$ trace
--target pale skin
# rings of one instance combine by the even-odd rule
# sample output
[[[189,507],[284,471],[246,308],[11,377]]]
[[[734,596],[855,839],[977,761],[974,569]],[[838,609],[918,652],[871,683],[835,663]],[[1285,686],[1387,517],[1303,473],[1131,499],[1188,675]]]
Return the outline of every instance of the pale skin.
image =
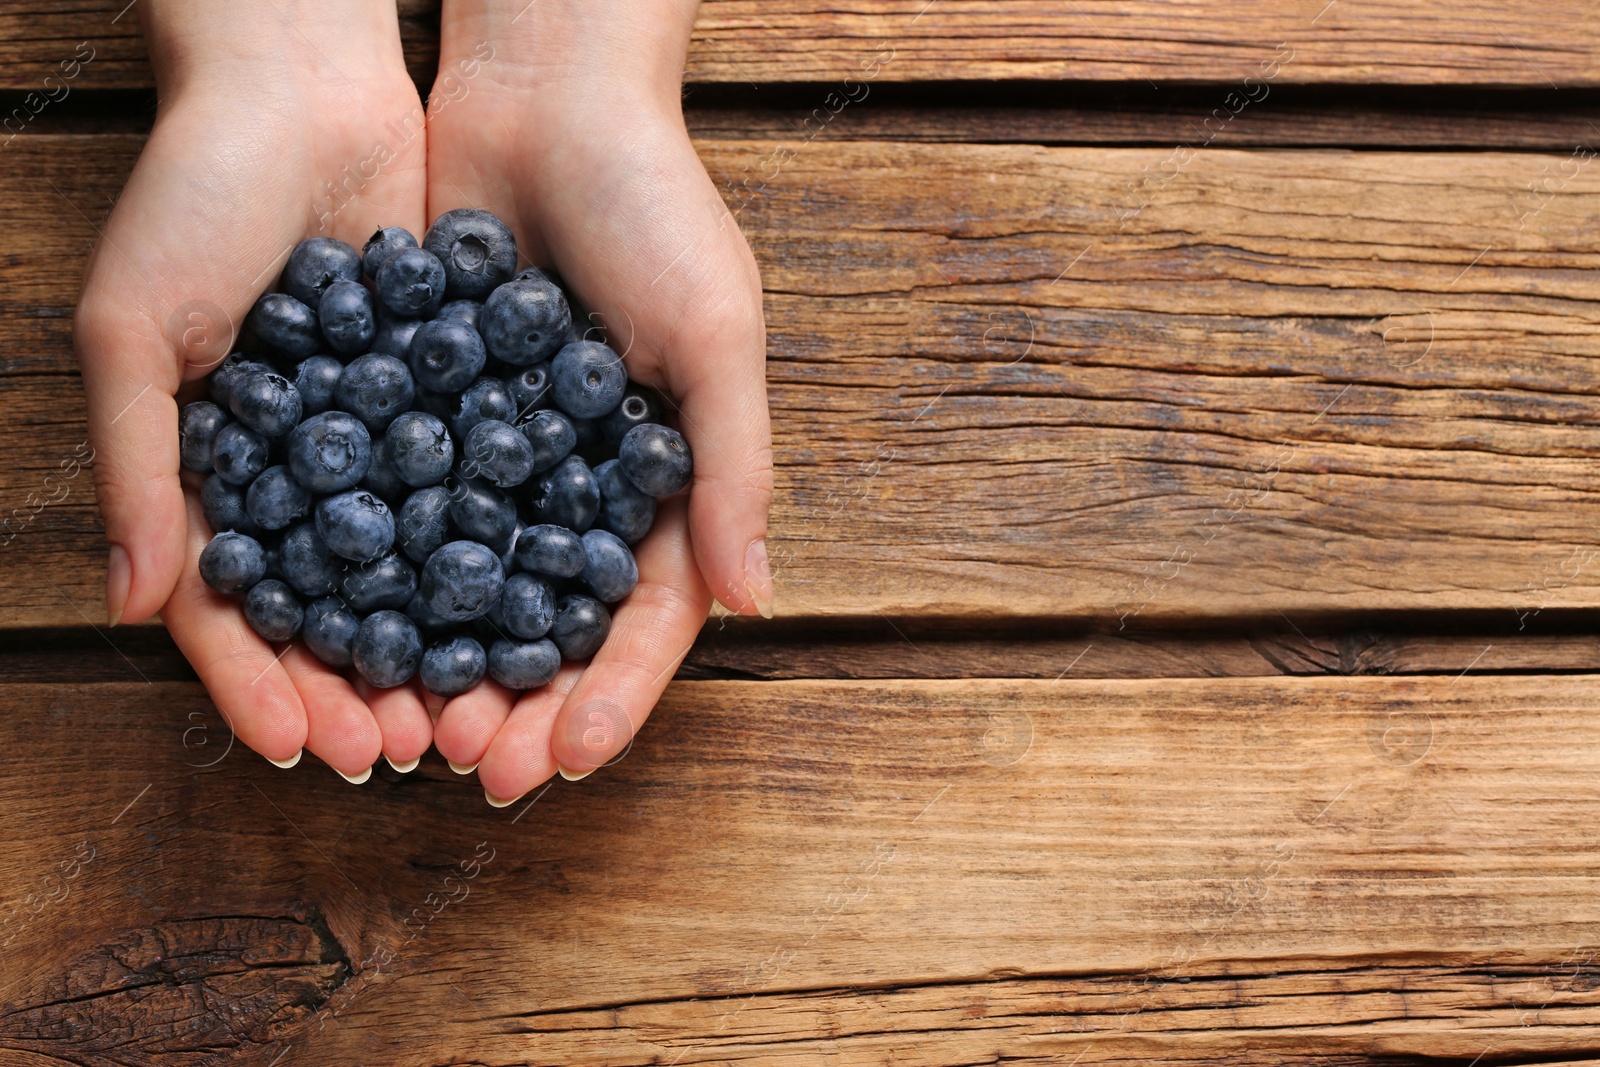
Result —
[[[403,65],[393,0],[281,0],[265,5],[216,5],[202,0],[146,0],[140,6],[161,96],[155,128],[91,259],[75,325],[110,553],[106,600],[113,625],[160,615],[243,743],[271,760],[288,761],[306,749],[346,776],[360,778],[380,756],[405,768],[432,744],[458,769],[474,766],[492,804],[509,802],[561,771],[576,778],[625,750],[694,640],[715,599],[737,614],[772,614],[773,591],[764,542],[772,482],[760,282],[755,260],[692,149],[680,113],[680,80],[694,13],[667,0],[445,0],[440,65],[425,130],[413,120],[421,104]],[[249,630],[236,603],[200,583],[195,561],[210,533],[198,507],[196,475],[178,474],[177,407],[202,393],[201,379],[230,349],[234,329],[300,238],[326,234],[359,246],[381,225],[402,225],[420,236],[431,218],[457,207],[487,208],[513,226],[525,264],[555,265],[625,356],[629,375],[670,395],[697,464],[690,495],[663,503],[656,527],[637,548],[641,583],[617,612],[607,644],[583,670],[568,665],[548,688],[519,697],[490,681],[446,703],[413,683],[379,691],[323,665],[298,645],[272,647]]]

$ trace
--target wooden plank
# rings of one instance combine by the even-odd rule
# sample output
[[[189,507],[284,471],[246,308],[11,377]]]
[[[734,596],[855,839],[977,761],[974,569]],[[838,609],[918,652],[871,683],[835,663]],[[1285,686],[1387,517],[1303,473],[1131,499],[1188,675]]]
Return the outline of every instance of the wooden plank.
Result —
[[[11,771],[0,780],[0,936],[12,961],[0,984],[0,1046],[55,1062],[151,1064],[191,1063],[182,1049],[225,1048],[242,1063],[443,1063],[440,1050],[472,1049],[478,1063],[814,1062],[826,1045],[843,1063],[1087,1062],[1405,1056],[1514,1061],[1583,1054],[1597,1016],[1597,847],[1589,829],[1600,794],[1600,677],[1466,677],[1183,681],[676,683],[624,760],[501,811],[430,756],[419,771],[352,788],[313,759],[282,772],[236,746],[195,684],[0,686],[0,728]]]
[[[1600,168],[1582,168],[1542,202],[1526,200],[1524,183],[1561,171],[1561,158],[1517,153],[1200,152],[1170,180],[1154,182],[1171,151],[1000,146],[702,141],[699,148],[755,246],[766,280],[778,494],[772,520],[781,612],[789,616],[1075,618],[1108,628],[1209,618],[1287,620],[1304,630],[1331,613],[1352,620],[1374,611],[1474,610],[1516,617],[1600,605],[1596,449],[1600,410],[1600,318],[1591,221],[1600,211]],[[11,417],[0,431],[14,460],[0,472],[0,500],[27,513],[84,439],[67,333],[79,262],[138,145],[137,138],[39,138],[0,159],[16,224],[0,236],[0,274],[12,313],[0,326],[14,374],[0,379]],[[3,548],[0,594],[7,626],[71,625],[99,617],[102,547],[82,477]]]
[[[1457,84],[1567,88],[1600,84],[1600,40],[1586,5],[1570,0],[1532,7],[1509,0],[1483,0],[1464,7],[1435,0],[1327,4],[1327,0],[1167,3],[1158,0],[1085,0],[1065,5],[1047,0],[859,0],[844,4],[802,0],[704,0],[699,6],[685,78],[692,83],[838,82],[845,78],[908,82],[1002,79],[1238,83],[1265,70],[1284,83]],[[0,86],[32,89],[82,41],[92,42],[96,56],[80,77],[84,88],[146,88],[152,81],[134,17],[122,16],[123,0],[49,0],[0,16],[0,61],[7,73]],[[437,0],[409,0],[400,4],[407,63],[420,84],[428,84],[437,59]]]

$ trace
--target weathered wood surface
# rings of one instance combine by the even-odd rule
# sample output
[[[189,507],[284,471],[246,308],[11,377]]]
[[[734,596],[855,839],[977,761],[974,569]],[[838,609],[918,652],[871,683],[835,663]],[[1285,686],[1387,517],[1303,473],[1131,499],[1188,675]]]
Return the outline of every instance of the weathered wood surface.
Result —
[[[1600,471],[1591,460],[1600,438],[1600,285],[1592,222],[1600,213],[1600,167],[1536,154],[1203,150],[1161,181],[1172,150],[796,141],[701,141],[701,151],[754,244],[766,281],[778,491],[772,533],[781,613],[801,616],[1072,617],[1112,626],[1213,618],[1289,619],[1303,630],[1318,614],[1433,609],[1523,613],[1600,604]],[[80,262],[138,147],[138,137],[36,137],[0,158],[14,224],[0,234],[7,411],[0,500],[27,513],[26,528],[0,550],[5,625],[74,625],[100,617],[102,546],[87,479],[43,481],[84,439],[68,333]]]
[[[1600,84],[1600,42],[1590,8],[1574,0],[1531,5],[1505,0],[1452,4],[1439,0],[1319,0],[1169,3],[1154,0],[860,0],[840,5],[806,0],[705,0],[699,6],[685,80],[704,83],[835,82],[862,74],[864,62],[883,52],[890,57],[871,77],[891,81],[934,81],[983,79],[1240,82],[1277,58],[1285,83],[1470,84],[1564,88]],[[32,89],[85,39],[97,49],[82,77],[85,88],[145,87],[152,81],[134,14],[125,0],[56,0],[19,6],[0,17],[0,54],[5,86]],[[400,4],[408,67],[427,85],[437,58],[437,0],[406,0]]]
[[[603,1063],[812,1062],[829,1050],[845,1063],[1235,1061],[1422,1055],[1468,1061],[1492,1046],[1496,1063],[1590,1049],[1600,1007],[1593,810],[1600,796],[1600,676],[1158,681],[676,683],[625,759],[499,812],[433,756],[408,777],[382,769],[366,787],[351,787],[313,759],[281,772],[236,745],[195,684],[0,687],[7,774],[0,777],[0,935],[7,962],[0,988],[0,1047],[39,1057],[6,1062],[200,1064],[210,1048],[232,1063]]]

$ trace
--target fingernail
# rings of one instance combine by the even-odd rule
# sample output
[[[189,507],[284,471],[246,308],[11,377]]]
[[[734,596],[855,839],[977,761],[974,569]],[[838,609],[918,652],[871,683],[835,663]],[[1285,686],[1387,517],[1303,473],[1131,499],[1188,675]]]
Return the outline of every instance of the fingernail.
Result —
[[[115,627],[120,621],[131,589],[131,560],[126,550],[119,544],[113,543],[110,548],[108,562],[106,600],[109,627]]]
[[[577,772],[572,772],[558,765],[558,773],[565,779],[569,781],[579,781],[593,773],[594,767],[587,771]]]
[[[284,760],[278,760],[266,757],[271,764],[283,769],[290,769],[296,766],[300,761],[303,755],[303,749],[296,752],[292,757]]]
[[[745,571],[746,589],[761,616],[767,619],[773,618],[774,592],[770,564],[764,538],[753,541],[747,548],[745,559]]]
[[[420,762],[420,757],[417,757],[403,763],[397,763],[392,759],[385,755],[385,759],[396,772],[403,773],[408,773],[416,769]]]
[[[496,808],[503,808],[508,806],[526,794],[520,794],[514,797],[504,799],[495,797],[486,788],[485,793],[486,799],[490,806]]]
[[[335,769],[343,778],[352,784],[357,785],[363,784],[370,778],[372,771],[371,766],[356,776],[345,775],[342,771]]]
[[[465,766],[446,760],[451,770],[460,775],[467,775],[472,773],[478,765],[477,763]]]

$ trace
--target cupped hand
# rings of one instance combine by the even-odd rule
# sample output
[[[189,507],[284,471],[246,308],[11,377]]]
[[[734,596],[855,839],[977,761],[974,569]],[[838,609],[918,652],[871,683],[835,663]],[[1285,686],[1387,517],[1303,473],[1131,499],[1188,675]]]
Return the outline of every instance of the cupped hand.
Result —
[[[773,482],[765,374],[761,283],[755,260],[693,149],[681,116],[680,83],[691,23],[670,0],[543,0],[446,0],[437,98],[446,99],[429,128],[428,205],[431,216],[462,206],[487,209],[511,223],[527,261],[555,268],[623,358],[630,377],[663,391],[695,456],[695,476],[687,498],[663,502],[656,525],[638,547],[639,585],[616,611],[608,641],[585,669],[567,666],[549,688],[519,697],[489,681],[447,703],[435,727],[435,745],[460,770],[475,766],[492,803],[508,802],[559,771],[576,778],[625,751],[707,619],[713,596],[734,613],[771,615],[774,595],[764,538]]]
[[[255,297],[272,284],[294,244],[308,235],[334,236],[359,246],[379,225],[404,225],[420,235],[425,218],[425,135],[418,96],[403,66],[394,6],[349,0],[218,6],[202,0],[153,0],[143,8],[162,99],[154,129],[91,257],[73,331],[87,394],[98,497],[110,543],[106,605],[113,624],[160,615],[241,741],[276,763],[297,759],[303,746],[348,777],[362,778],[381,753],[402,766],[422,754],[433,735],[418,687],[367,693],[296,645],[276,650],[249,629],[237,604],[209,590],[198,577],[197,555],[211,534],[198,505],[196,475],[179,476],[178,404],[204,393],[198,382],[225,356]]]

